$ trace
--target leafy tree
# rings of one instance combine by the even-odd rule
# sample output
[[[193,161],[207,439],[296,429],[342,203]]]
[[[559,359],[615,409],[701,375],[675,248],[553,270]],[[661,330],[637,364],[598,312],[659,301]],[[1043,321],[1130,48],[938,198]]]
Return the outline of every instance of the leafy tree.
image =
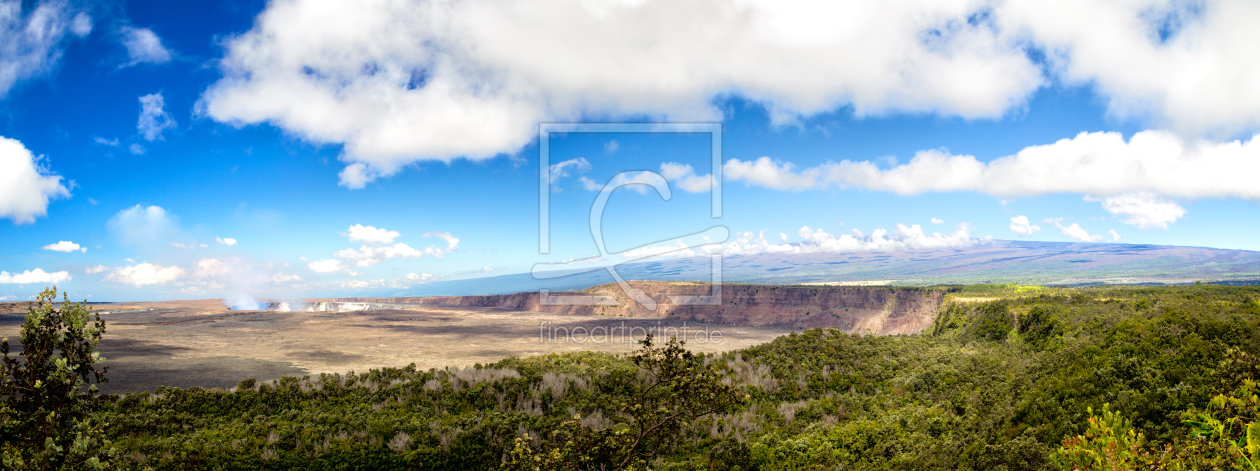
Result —
[[[620,412],[630,419],[628,423],[599,430],[581,424],[580,417],[564,422],[559,430],[554,431],[551,450],[537,454],[519,437],[516,442],[510,468],[525,470],[548,469],[598,469],[605,470],[638,469],[646,466],[646,459],[658,455],[678,433],[686,421],[731,411],[744,404],[747,398],[737,392],[735,387],[725,383],[719,371],[683,347],[684,342],[672,337],[664,347],[654,347],[649,334],[641,343],[642,349],[630,358],[646,377],[646,382],[620,405]]]
[[[3,355],[3,377],[0,381],[0,456],[6,469],[105,469],[111,451],[107,442],[100,439],[104,426],[91,420],[90,415],[96,404],[97,384],[107,381],[104,375],[108,367],[100,367],[103,359],[95,348],[105,329],[105,322],[83,303],[70,303],[66,294],[59,309],[54,303],[57,292],[54,286],[37,296],[37,304],[29,307],[21,332],[21,351],[17,357],[10,357],[10,345],[7,338],[0,342],[0,351]]]

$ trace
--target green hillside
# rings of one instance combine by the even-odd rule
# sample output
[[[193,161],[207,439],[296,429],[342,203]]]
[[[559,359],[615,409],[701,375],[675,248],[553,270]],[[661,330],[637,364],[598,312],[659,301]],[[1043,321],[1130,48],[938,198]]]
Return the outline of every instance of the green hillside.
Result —
[[[666,382],[641,370],[668,353],[659,348],[632,358],[586,353],[508,359],[475,368],[419,371],[412,367],[283,380],[258,385],[247,379],[235,391],[162,388],[156,392],[104,397],[92,420],[103,425],[118,468],[127,469],[567,469],[613,467],[610,460],[661,470],[920,469],[1066,469],[1075,464],[1086,468],[1137,469],[1142,460],[1171,468],[1177,463],[1214,463],[1230,470],[1247,457],[1247,423],[1260,439],[1253,380],[1260,378],[1260,288],[1213,286],[1069,289],[1008,286],[954,287],[933,328],[921,335],[878,337],[815,329],[738,352],[708,357],[673,354],[679,373]],[[683,414],[636,445],[627,440],[664,412],[684,408],[710,415]]]

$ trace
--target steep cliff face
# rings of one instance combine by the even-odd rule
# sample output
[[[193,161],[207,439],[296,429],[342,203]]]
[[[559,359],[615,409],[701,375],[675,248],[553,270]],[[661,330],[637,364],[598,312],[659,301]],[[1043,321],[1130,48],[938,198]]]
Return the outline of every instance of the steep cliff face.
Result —
[[[617,284],[601,285],[572,293],[552,293],[550,301],[545,304],[538,293],[519,293],[507,295],[406,298],[348,298],[335,301],[401,304],[417,304],[500,308],[509,310],[592,315],[629,316],[639,318],[659,318],[719,324],[761,327],[800,328],[830,327],[852,332],[868,332],[883,335],[917,333],[931,326],[945,294],[944,290],[913,288],[751,285],[726,284],[721,287],[720,305],[688,305],[675,298],[682,296],[708,296],[713,294],[711,284],[638,281],[630,283],[657,302],[657,308],[653,311],[634,301]],[[594,306],[554,304],[565,296],[584,296],[602,299],[609,305]]]

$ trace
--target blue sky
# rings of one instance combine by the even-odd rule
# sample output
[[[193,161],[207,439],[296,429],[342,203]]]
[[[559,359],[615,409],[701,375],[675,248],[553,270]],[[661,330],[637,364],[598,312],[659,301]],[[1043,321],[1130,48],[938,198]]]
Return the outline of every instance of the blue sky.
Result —
[[[1257,250],[1260,141],[1260,55],[1254,54],[1260,8],[1249,2],[1057,2],[1053,5],[1001,2],[724,2],[543,0],[526,6],[493,2],[364,1],[331,6],[313,0],[158,2],[1,1],[0,64],[0,300],[25,300],[50,283],[93,301],[180,298],[337,296],[384,289],[403,291],[419,283],[529,271],[532,265],[598,255],[587,224],[598,189],[621,171],[651,171],[668,181],[673,195],[667,202],[643,185],[616,191],[603,215],[609,252],[649,247],[610,261],[643,255],[715,224],[730,228],[731,239],[681,253],[803,253],[970,246],[990,239],[1146,243]],[[706,134],[580,133],[552,136],[551,238],[551,253],[539,254],[539,123],[721,123],[723,218],[710,219],[710,146]]]

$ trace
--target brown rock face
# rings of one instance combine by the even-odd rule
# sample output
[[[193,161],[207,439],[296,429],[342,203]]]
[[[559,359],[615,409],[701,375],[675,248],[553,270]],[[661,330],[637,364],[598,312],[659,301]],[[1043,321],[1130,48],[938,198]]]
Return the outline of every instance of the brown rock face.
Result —
[[[707,323],[757,327],[800,328],[830,327],[852,332],[866,332],[882,335],[918,333],[931,326],[945,294],[945,290],[921,288],[793,286],[724,284],[720,291],[721,303],[716,305],[688,305],[675,302],[671,297],[713,295],[713,285],[702,283],[635,281],[630,284],[657,302],[656,310],[649,310],[625,294],[618,284],[606,284],[571,293],[553,293],[549,296],[595,296],[614,302],[618,305],[588,306],[542,304],[539,293],[520,293],[504,295],[406,298],[349,298],[336,301],[484,307],[563,314],[626,316],[640,318],[660,318]]]

